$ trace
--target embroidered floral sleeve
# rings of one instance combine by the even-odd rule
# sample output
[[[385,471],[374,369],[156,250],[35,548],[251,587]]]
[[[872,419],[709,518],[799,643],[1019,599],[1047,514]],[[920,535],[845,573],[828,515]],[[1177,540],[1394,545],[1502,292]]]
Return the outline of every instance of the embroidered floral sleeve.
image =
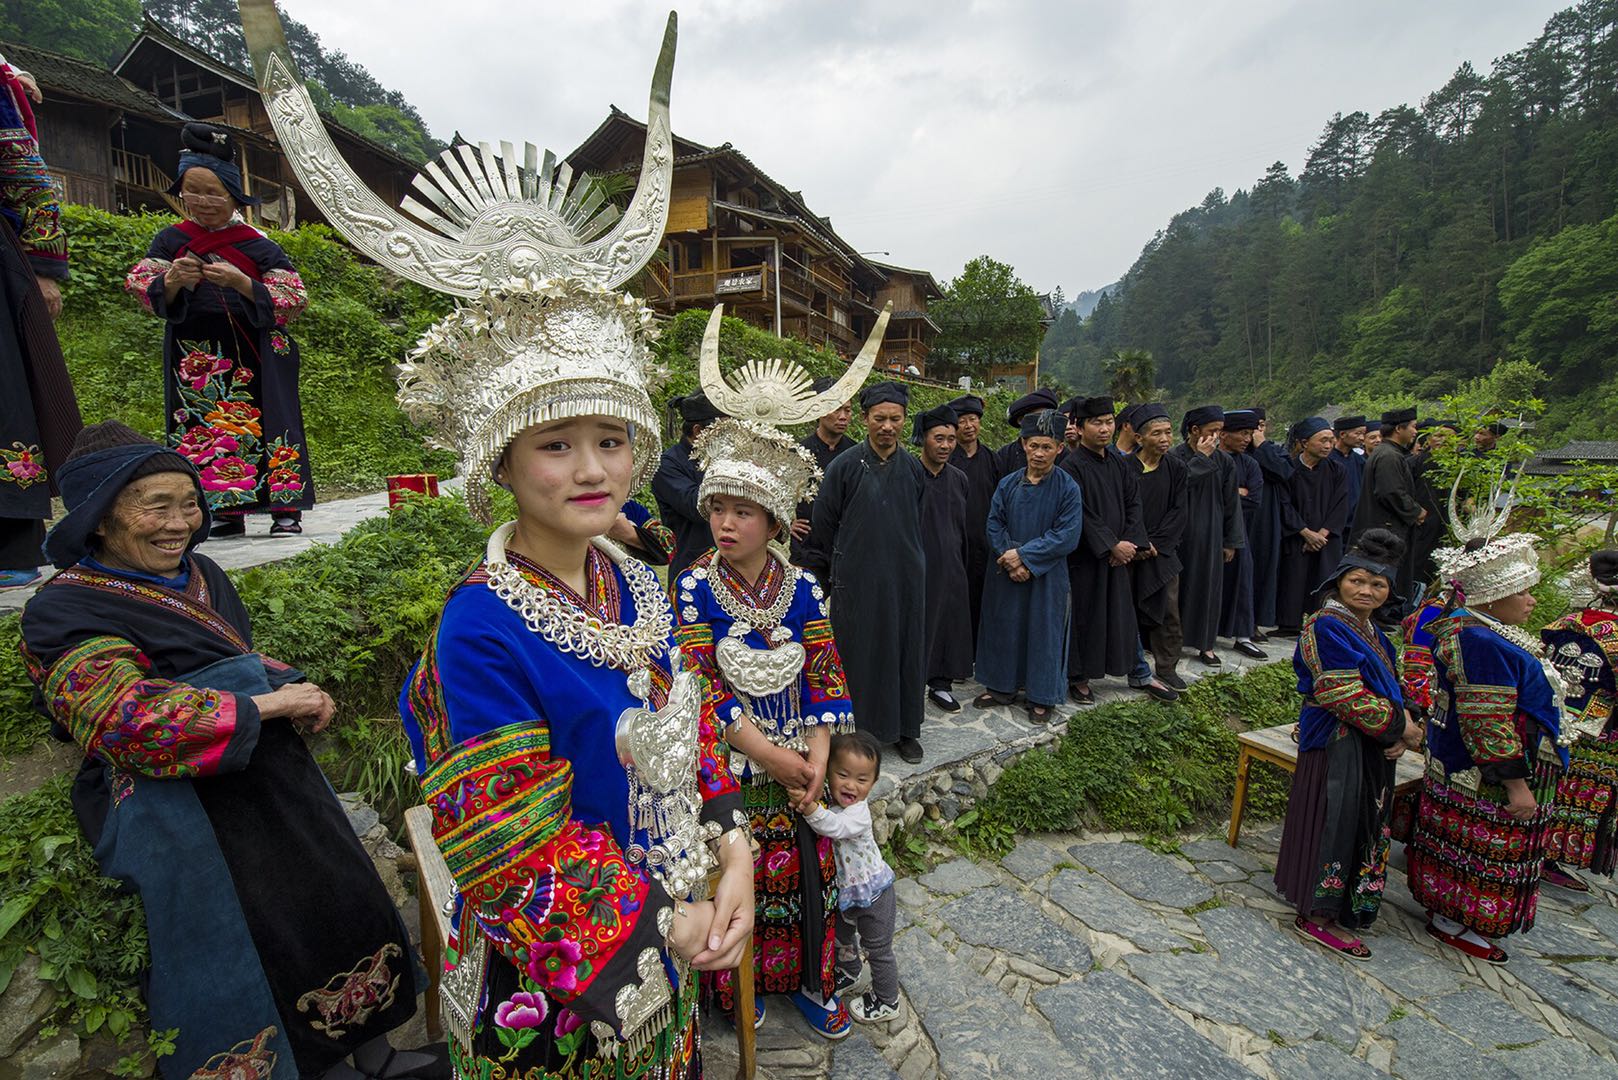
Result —
[[[846,679],[829,620],[822,618],[808,622],[804,627],[803,642],[806,653],[806,679],[808,691],[805,702],[805,720],[831,724],[838,733],[853,731],[854,715]]]
[[[0,133],[0,203],[20,217],[17,237],[36,275],[60,279],[68,277],[68,243],[62,224],[59,199],[35,140],[21,125]]]
[[[712,707],[704,702],[699,723],[699,752],[698,779],[703,805],[698,817],[705,823],[717,823],[723,831],[742,824],[742,799],[740,786],[730,767],[729,747],[722,734],[722,725],[717,723]]]
[[[1328,621],[1318,616],[1309,618],[1300,635],[1298,649],[1313,682],[1310,695],[1317,704],[1342,723],[1353,727],[1378,740],[1386,740],[1395,727],[1395,720],[1400,721],[1398,730],[1403,731],[1402,717],[1392,701],[1372,691],[1365,683],[1357,655],[1328,632],[1322,632],[1321,623]]]
[[[675,604],[676,625],[673,632],[676,643],[680,648],[688,669],[696,671],[703,678],[705,701],[718,721],[726,727],[740,720],[745,713],[732,694],[718,668],[715,645],[710,624],[704,622],[687,620],[697,618],[697,612],[689,605]]]
[[[433,833],[466,908],[498,951],[549,996],[586,1020],[603,1021],[625,1036],[648,1020],[650,1010],[672,995],[660,962],[647,967],[644,956],[659,957],[664,935],[658,924],[672,912],[671,900],[640,869],[630,866],[612,834],[572,818],[573,768],[568,761],[551,757],[549,729],[539,720],[509,724],[451,745],[440,663],[444,643],[434,637],[405,690],[406,711],[420,731],[421,751],[430,763],[422,778],[425,801],[432,813]],[[519,695],[502,694],[488,643],[459,641],[444,670],[478,671],[479,711],[523,714],[531,709]],[[627,986],[638,985],[634,1015],[619,1011]]]
[[[148,312],[158,313],[152,292],[153,287],[172,265],[172,260],[148,257],[140,260],[127,273],[124,285],[125,291],[136,298]]]
[[[86,753],[132,773],[153,778],[186,778],[216,775],[244,768],[258,740],[260,716],[248,696],[200,688],[152,676],[150,660],[130,641],[110,636],[90,639],[59,657],[48,671],[25,652],[31,678],[40,688],[49,714],[67,729]]]
[[[1527,777],[1530,772],[1523,730],[1518,717],[1518,691],[1515,685],[1474,681],[1480,670],[1469,676],[1468,656],[1467,639],[1469,634],[1488,634],[1487,630],[1464,630],[1442,635],[1436,643],[1435,658],[1443,666],[1452,687],[1452,703],[1463,745],[1474,763],[1492,780]]]
[[[1432,706],[1432,681],[1434,672],[1432,652],[1429,648],[1408,642],[1401,657],[1401,678],[1405,699],[1412,709],[1430,711]]]
[[[262,283],[269,294],[274,313],[275,324],[279,327],[284,327],[299,316],[308,304],[305,287],[298,273],[287,269],[272,269],[264,272]]]

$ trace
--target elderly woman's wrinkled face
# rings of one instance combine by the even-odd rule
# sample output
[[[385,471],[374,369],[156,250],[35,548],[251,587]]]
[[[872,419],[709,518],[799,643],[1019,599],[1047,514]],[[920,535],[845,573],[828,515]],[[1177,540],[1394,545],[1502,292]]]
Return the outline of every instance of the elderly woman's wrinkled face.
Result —
[[[1367,618],[1387,601],[1390,590],[1390,583],[1387,578],[1357,566],[1345,573],[1338,581],[1338,595],[1342,603],[1362,618]]]
[[[624,421],[604,416],[589,416],[532,427],[519,434],[508,447],[496,471],[496,479],[514,493],[521,517],[549,532],[578,540],[605,534],[612,527],[628,494],[633,461],[630,433]]]
[[[191,538],[202,525],[203,511],[196,482],[187,473],[163,472],[132,481],[121,492],[95,534],[99,542],[94,557],[111,568],[167,576],[177,573]]]
[[[228,224],[237,207],[234,200],[217,176],[210,170],[201,166],[193,166],[186,171],[182,179],[180,195],[187,217],[205,228],[218,229]]]

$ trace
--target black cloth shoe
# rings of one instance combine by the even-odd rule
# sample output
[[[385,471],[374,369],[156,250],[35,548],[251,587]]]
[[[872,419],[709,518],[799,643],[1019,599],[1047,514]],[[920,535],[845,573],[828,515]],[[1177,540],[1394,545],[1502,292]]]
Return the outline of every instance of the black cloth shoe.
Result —
[[[1069,699],[1073,702],[1080,705],[1095,705],[1096,701],[1093,688],[1087,687],[1081,690],[1076,684],[1069,684]]]
[[[1197,653],[1195,659],[1200,663],[1208,667],[1218,667],[1222,666],[1222,659],[1215,653],[1211,651]]]
[[[272,536],[298,535],[302,533],[300,515],[275,515],[272,520],[272,524],[269,531]]]
[[[952,713],[960,711],[962,705],[948,690],[937,688],[930,688],[926,694],[929,701],[944,711]]]
[[[1268,655],[1262,648],[1250,641],[1237,641],[1234,646],[1235,651],[1245,656],[1256,659],[1267,659]]]
[[[221,516],[216,518],[209,532],[209,538],[220,538],[237,537],[245,535],[245,516],[238,515]]]
[[[919,740],[915,738],[902,736],[893,746],[902,760],[908,763],[917,764],[923,760],[923,749]]]
[[[1185,680],[1175,671],[1157,671],[1157,679],[1165,685],[1177,691],[1184,691],[1188,688]]]
[[[1175,689],[1158,680],[1154,680],[1145,684],[1131,687],[1160,702],[1172,702],[1179,699],[1179,692]]]

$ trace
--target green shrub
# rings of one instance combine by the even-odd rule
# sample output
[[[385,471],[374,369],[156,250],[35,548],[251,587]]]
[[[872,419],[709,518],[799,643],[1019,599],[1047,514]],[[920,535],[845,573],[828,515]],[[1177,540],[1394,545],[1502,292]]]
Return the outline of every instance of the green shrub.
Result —
[[[1076,713],[1053,753],[1029,752],[1005,770],[983,801],[963,818],[961,829],[972,843],[992,851],[1005,851],[1020,833],[1061,831],[1087,825],[1167,836],[1228,808],[1233,791],[1238,731],[1275,726],[1296,719],[1299,703],[1291,664],[1277,662],[1242,675],[1227,673],[1200,679],[1175,703],[1167,705],[1141,700],[1114,703]],[[1279,770],[1253,770],[1248,803],[1254,816],[1275,816],[1284,809],[1289,780]]]
[[[147,940],[140,900],[99,874],[90,846],[83,838],[68,801],[71,776],[55,777],[35,791],[0,802],[0,880],[5,882],[4,900],[0,905],[0,991],[6,987],[27,952],[37,953],[41,961],[39,977],[58,991],[58,1001],[50,1022],[66,1023],[86,1035],[105,1028],[120,1037],[147,1016],[135,981],[147,958]]]
[[[421,435],[396,407],[392,370],[425,327],[448,310],[448,299],[362,262],[326,227],[310,224],[290,233],[272,232],[271,237],[284,248],[308,288],[309,306],[290,328],[301,352],[300,393],[316,484],[335,490],[375,490],[392,473],[450,472],[452,456],[425,448]],[[68,206],[64,217],[73,241],[73,276],[64,289],[64,314],[57,327],[86,423],[115,417],[156,438],[163,433],[162,324],[122,289],[125,272],[146,253],[153,236],[175,219],[165,215],[116,215],[85,207]]]
[[[9,757],[23,752],[47,734],[48,724],[41,714],[33,708],[33,689],[20,655],[20,620],[15,616],[0,617],[0,757]]]

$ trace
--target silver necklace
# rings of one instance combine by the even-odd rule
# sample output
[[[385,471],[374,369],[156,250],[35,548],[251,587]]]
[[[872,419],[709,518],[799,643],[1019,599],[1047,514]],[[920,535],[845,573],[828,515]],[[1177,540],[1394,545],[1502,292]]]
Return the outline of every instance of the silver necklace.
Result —
[[[562,651],[584,659],[596,667],[609,666],[631,673],[631,692],[644,699],[650,690],[633,685],[654,657],[665,650],[672,625],[672,612],[655,576],[646,566],[628,558],[621,548],[601,536],[590,541],[618,567],[628,583],[637,614],[633,625],[606,622],[553,590],[537,586],[507,560],[507,543],[516,526],[515,520],[499,527],[490,536],[486,551],[486,570],[491,590],[526,622],[529,628]]]
[[[766,608],[759,608],[737,593],[714,565],[707,576],[715,599],[719,606],[733,621],[728,636],[743,637],[752,629],[758,628],[771,641],[780,642],[789,639],[791,634],[781,623],[794,598],[800,570],[785,561],[775,550],[768,550],[768,555],[779,563],[785,575],[775,600]]]

